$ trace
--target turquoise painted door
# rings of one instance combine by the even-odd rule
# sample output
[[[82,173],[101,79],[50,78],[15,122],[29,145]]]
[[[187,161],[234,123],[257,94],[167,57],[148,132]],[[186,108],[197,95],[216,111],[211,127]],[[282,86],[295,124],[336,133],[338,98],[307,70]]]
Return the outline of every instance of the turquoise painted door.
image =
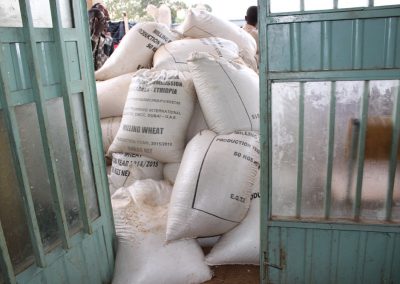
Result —
[[[112,277],[114,262],[114,229],[102,145],[93,73],[85,0],[2,0],[0,4],[0,223],[0,283],[109,283]]]
[[[398,164],[400,157],[399,141],[400,137],[400,5],[384,6],[388,1],[375,0],[363,1],[307,1],[259,0],[259,24],[261,60],[260,68],[262,125],[261,131],[262,145],[261,273],[262,283],[400,283],[400,170]]]

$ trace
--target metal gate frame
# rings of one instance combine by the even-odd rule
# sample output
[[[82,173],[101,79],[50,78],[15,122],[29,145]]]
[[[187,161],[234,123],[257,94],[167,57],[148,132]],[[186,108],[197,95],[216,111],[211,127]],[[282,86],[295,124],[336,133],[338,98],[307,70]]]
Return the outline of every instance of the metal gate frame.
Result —
[[[303,220],[300,216],[300,205],[303,159],[302,152],[302,141],[298,147],[297,199],[296,218],[272,218],[272,130],[271,86],[273,82],[299,82],[318,81],[375,80],[400,79],[400,69],[394,65],[395,50],[387,48],[388,55],[384,67],[365,70],[361,67],[361,55],[356,51],[355,67],[351,70],[331,70],[329,63],[330,49],[323,50],[323,68],[319,70],[301,70],[299,63],[295,61],[290,71],[271,72],[269,60],[273,60],[268,53],[269,43],[269,26],[292,23],[296,25],[307,22],[327,22],[335,20],[344,20],[399,17],[400,13],[400,6],[384,7],[373,7],[373,0],[369,0],[369,7],[362,8],[338,9],[338,0],[333,1],[334,8],[330,10],[318,11],[304,11],[304,0],[300,0],[300,11],[289,13],[270,13],[270,0],[259,0],[259,26],[260,64],[261,148],[261,222],[260,275],[262,283],[269,283],[272,272],[280,282],[285,282],[286,277],[281,278],[286,272],[287,255],[284,251],[270,252],[271,243],[281,236],[271,236],[271,229],[276,228],[281,228],[285,230],[292,228],[304,229],[306,235],[304,241],[309,245],[308,233],[314,230],[333,230],[333,241],[338,240],[337,232],[344,230],[360,232],[360,241],[366,246],[367,233],[374,232],[389,234],[394,237],[387,246],[387,251],[399,251],[400,236],[400,225],[387,222],[377,222],[369,225],[357,222],[360,212],[363,166],[359,167],[357,173],[356,198],[354,209],[355,222],[346,223],[329,219],[330,205],[330,188],[332,176],[333,144],[335,109],[330,108],[329,141],[327,175],[325,186],[326,197],[324,203],[325,219],[317,220]],[[389,183],[386,200],[386,220],[391,221],[392,200],[400,135],[400,93],[393,109],[395,113],[389,169]],[[362,116],[359,139],[359,153],[358,160],[362,165],[364,161],[364,153],[368,99],[368,95],[364,95]],[[300,122],[299,129],[299,141],[303,140],[304,124]],[[297,58],[299,51],[298,46],[294,48],[293,58]],[[398,256],[391,255],[391,260],[396,263],[400,261]],[[391,35],[390,41],[395,41],[396,29]],[[360,284],[363,276],[357,276],[357,280]],[[305,267],[310,275],[313,268]],[[329,279],[333,284],[340,280],[336,279]],[[312,283],[311,278],[307,278],[306,283]],[[298,259],[299,267],[304,259]],[[311,252],[305,257],[312,258]],[[400,275],[396,275],[399,279],[393,281],[400,281]],[[302,279],[298,279],[298,283],[303,283]],[[357,48],[361,48],[359,41]]]
[[[74,28],[62,28],[59,2],[50,0],[51,14],[53,28],[34,28],[29,0],[19,0],[23,28],[0,28],[0,110],[4,112],[5,121],[10,141],[14,165],[24,206],[34,257],[34,264],[16,276],[13,270],[2,227],[0,222],[0,264],[7,283],[53,283],[57,280],[72,283],[79,281],[111,281],[114,265],[114,245],[115,235],[102,142],[91,49],[85,0],[74,0],[70,1],[73,14]],[[22,149],[14,107],[35,102],[45,157],[46,167],[50,182],[51,192],[61,244],[47,254],[44,250],[40,235]],[[83,225],[83,229],[71,237],[68,230],[59,182],[56,169],[54,155],[48,132],[48,119],[44,102],[55,97],[62,97],[68,133],[74,176],[77,187],[80,214]],[[82,176],[83,175],[76,143],[77,131],[71,104],[72,93],[82,93],[93,169],[100,216],[92,222],[87,209],[87,198],[83,189]],[[15,92],[11,92],[3,50],[3,46],[12,42],[25,43],[27,47],[27,63],[31,71],[32,88]],[[37,43],[44,41],[54,42],[57,57],[49,60],[59,60],[59,67],[61,82],[50,97],[45,93],[40,67]],[[67,41],[76,42],[81,80],[73,81],[69,75],[69,63],[66,48]],[[103,255],[100,260],[98,250],[104,249]],[[81,268],[80,273],[75,273],[76,266]]]

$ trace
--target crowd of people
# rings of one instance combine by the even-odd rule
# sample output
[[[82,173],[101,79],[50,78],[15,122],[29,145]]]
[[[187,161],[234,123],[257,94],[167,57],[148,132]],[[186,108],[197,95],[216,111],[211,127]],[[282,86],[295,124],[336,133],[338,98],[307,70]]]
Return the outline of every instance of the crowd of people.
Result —
[[[109,13],[105,6],[100,3],[96,3],[88,10],[90,32],[92,49],[92,53],[94,66],[94,70],[98,70],[102,66],[112,53],[114,50],[114,41],[109,29],[110,21]],[[250,6],[247,10],[245,17],[246,24],[242,28],[252,36],[256,41],[258,46],[258,31],[257,27],[258,17],[258,10],[257,6]],[[258,55],[258,48],[257,49],[257,57]]]

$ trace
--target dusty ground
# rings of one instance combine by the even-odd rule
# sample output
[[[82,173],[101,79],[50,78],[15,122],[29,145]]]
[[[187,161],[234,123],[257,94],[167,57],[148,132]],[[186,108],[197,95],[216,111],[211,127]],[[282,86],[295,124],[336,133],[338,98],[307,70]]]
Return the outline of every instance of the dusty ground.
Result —
[[[259,266],[249,265],[224,265],[222,266],[217,266],[211,267],[214,275],[212,279],[208,281],[202,284],[219,284],[223,283],[228,284],[259,284]],[[204,253],[207,254],[212,248],[203,248]]]
[[[209,281],[203,283],[205,284],[219,284],[223,283],[230,284],[259,284],[259,266],[243,265],[227,265],[225,266],[219,266],[211,267],[214,273],[214,277]]]

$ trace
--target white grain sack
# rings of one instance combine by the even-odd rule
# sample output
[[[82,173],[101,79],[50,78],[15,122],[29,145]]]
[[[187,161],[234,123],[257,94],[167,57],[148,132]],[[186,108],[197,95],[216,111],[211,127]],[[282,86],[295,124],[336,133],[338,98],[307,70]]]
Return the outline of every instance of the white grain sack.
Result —
[[[254,38],[247,32],[230,21],[219,18],[212,14],[206,11],[197,11],[190,8],[184,21],[177,29],[186,37],[196,38],[213,37],[218,37],[230,40],[237,44],[241,52],[244,61],[249,63],[250,67],[257,66],[256,58],[257,44]]]
[[[100,118],[104,118],[117,116],[118,117],[122,116],[123,110],[126,100],[130,83],[132,78],[133,73],[129,73],[104,81],[96,81],[96,86],[99,109]]]
[[[137,24],[124,36],[116,50],[112,54],[100,69],[95,72],[95,76],[96,80],[106,80],[117,76],[135,71],[144,68],[150,68],[152,64],[152,60],[155,52],[162,45],[177,39],[177,35],[172,33],[166,25],[160,23],[150,22]]]
[[[129,284],[133,283],[148,284],[177,284],[202,283],[212,278],[212,273],[204,261],[204,255],[200,247],[195,240],[182,240],[165,244],[165,235],[169,196],[172,188],[167,182],[147,180],[135,182],[130,188],[120,188],[112,197],[112,203],[118,244],[113,281],[114,284]]]
[[[128,97],[124,109],[121,125],[115,139],[109,149],[109,153],[136,153],[165,163],[174,162],[180,162],[185,146],[186,133],[192,114],[196,97],[192,80],[189,73],[183,73],[173,70],[163,70],[159,71],[149,70],[140,70],[135,75],[132,80],[129,90]]]
[[[107,152],[115,137],[119,128],[121,121],[121,117],[111,117],[109,118],[101,119],[100,121],[102,133],[103,148],[105,154]]]
[[[247,213],[250,202],[251,191],[259,165],[259,141],[258,134],[254,132],[239,132],[228,135],[218,135],[206,129],[193,138],[187,146],[175,182],[168,215],[167,236],[168,241],[184,238],[194,238],[220,235],[230,230],[239,224]]]
[[[220,236],[216,236],[212,237],[208,237],[198,238],[196,239],[199,245],[203,248],[211,248],[217,243],[220,238]]]
[[[180,165],[180,163],[169,163],[164,165],[163,172],[164,179],[173,184],[175,183],[176,178]]]
[[[207,264],[212,265],[246,264],[259,265],[260,231],[260,187],[259,174],[258,174],[253,188],[253,192],[251,198],[250,208],[247,215],[239,225],[222,236],[207,256],[206,259]]]
[[[219,134],[231,133],[236,130],[244,130],[259,131],[259,77],[253,70],[243,65],[228,61],[223,58],[218,58],[205,53],[193,53],[188,62],[195,86],[199,102],[209,129]]]
[[[197,99],[196,101],[192,117],[187,131],[186,140],[188,142],[196,135],[201,131],[203,130],[207,130],[209,129],[207,123],[205,119],[199,103]]]
[[[231,60],[235,59],[239,57],[239,50],[237,44],[232,41],[215,37],[209,37],[211,38],[193,39],[185,39],[174,41],[164,45],[158,49],[154,56],[153,61],[154,68],[159,69],[164,69],[184,71],[189,71],[187,64],[187,60],[192,52],[205,52]]]
[[[112,156],[112,164],[110,176],[110,183],[112,183],[114,188],[126,187],[132,184],[136,180],[148,179],[157,180],[163,180],[163,164],[156,160],[148,158],[144,156],[138,154],[124,153],[114,153]]]

